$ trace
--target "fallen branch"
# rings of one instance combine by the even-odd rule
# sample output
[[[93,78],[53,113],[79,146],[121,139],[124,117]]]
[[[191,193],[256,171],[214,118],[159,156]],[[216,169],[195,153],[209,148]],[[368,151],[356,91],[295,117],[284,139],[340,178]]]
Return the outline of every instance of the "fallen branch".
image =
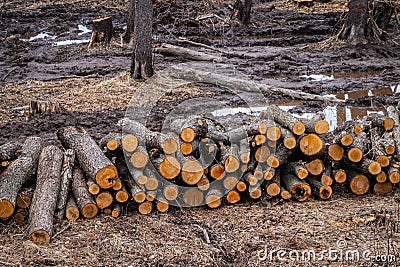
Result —
[[[191,49],[172,45],[164,43],[157,47],[153,48],[154,53],[158,53],[167,56],[177,56],[192,60],[199,61],[208,61],[217,62],[221,62],[224,60],[220,57],[218,57],[201,52],[195,51]]]

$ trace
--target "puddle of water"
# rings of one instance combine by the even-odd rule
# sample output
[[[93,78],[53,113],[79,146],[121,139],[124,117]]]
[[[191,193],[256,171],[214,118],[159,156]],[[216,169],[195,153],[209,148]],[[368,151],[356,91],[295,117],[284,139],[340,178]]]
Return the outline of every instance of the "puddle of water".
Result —
[[[332,73],[316,74],[304,75],[298,76],[301,78],[306,80],[315,81],[328,81],[341,78],[360,78],[370,76],[379,75],[383,72],[381,71],[368,71],[364,72],[359,72],[337,73]],[[263,75],[262,77],[266,79],[271,79],[292,78],[296,78],[296,76],[282,75],[276,75],[278,76],[270,75]]]
[[[84,25],[78,25],[78,31],[79,29],[80,33],[77,34],[80,35],[81,35],[92,32],[92,30],[88,28]]]
[[[361,90],[348,92],[339,92],[334,95],[339,99],[345,100],[350,99],[355,99],[363,97],[372,96],[377,96],[392,95],[398,93],[400,93],[400,84],[396,84],[398,85],[392,85],[388,87],[378,87],[374,89]]]
[[[46,39],[44,38],[51,39],[55,39],[56,37],[57,36],[49,35],[49,34],[45,32],[42,32],[36,35],[25,36],[21,37],[21,40],[27,41],[31,42],[39,39]]]
[[[335,79],[333,75],[328,76],[326,75],[313,74],[309,75],[304,75],[298,76],[301,78],[312,81],[327,81]]]
[[[83,39],[85,40],[67,40],[55,42],[52,44],[55,46],[62,46],[76,44],[88,43],[91,40],[87,39]]]

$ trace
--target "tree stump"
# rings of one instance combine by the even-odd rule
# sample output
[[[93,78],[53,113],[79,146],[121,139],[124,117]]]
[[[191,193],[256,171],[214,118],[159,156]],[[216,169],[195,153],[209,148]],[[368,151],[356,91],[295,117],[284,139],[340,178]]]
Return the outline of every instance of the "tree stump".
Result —
[[[88,45],[88,49],[92,47],[94,43],[99,43],[106,44],[110,43],[111,40],[113,35],[113,26],[111,17],[106,17],[102,18],[96,19],[92,21],[92,34]]]

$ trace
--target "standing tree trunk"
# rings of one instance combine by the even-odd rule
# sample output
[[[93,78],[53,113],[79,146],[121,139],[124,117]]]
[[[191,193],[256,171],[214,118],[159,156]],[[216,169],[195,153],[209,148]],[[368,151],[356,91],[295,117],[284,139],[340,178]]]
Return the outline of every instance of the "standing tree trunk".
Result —
[[[122,38],[124,42],[129,44],[129,46],[133,46],[134,34],[134,25],[135,7],[135,1],[133,0],[131,0],[129,4],[128,14],[127,23],[127,28]]]
[[[131,72],[132,78],[139,80],[146,79],[150,78],[154,73],[153,65],[152,46],[152,26],[153,6],[151,0],[130,0],[134,2],[134,8],[135,12],[134,17],[134,38],[133,45],[134,49],[132,57]]]
[[[236,0],[234,6],[233,12],[231,16],[231,19],[237,19],[242,23],[245,25],[246,25],[250,24],[251,12],[252,0]]]
[[[361,44],[365,44],[370,40],[378,42],[387,38],[387,28],[396,7],[393,3],[388,1],[366,0],[350,0],[349,3],[349,12],[348,12],[343,26],[338,35],[339,39],[345,40],[350,44],[354,45]]]
[[[368,10],[368,0],[349,0],[349,11],[344,25],[342,30],[339,35],[339,38],[342,39],[347,40],[347,42],[354,45],[359,44],[363,44],[367,43],[367,32]]]

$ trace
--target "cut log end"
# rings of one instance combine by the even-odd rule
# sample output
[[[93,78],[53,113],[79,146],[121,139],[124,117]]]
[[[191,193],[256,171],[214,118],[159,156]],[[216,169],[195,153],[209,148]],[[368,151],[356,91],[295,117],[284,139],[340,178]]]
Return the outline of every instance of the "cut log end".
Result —
[[[324,186],[325,185],[331,186],[333,183],[333,179],[331,178],[332,177],[326,174],[322,174],[321,177],[321,182]]]
[[[382,171],[378,174],[377,174],[375,178],[378,183],[382,183],[386,182],[387,178],[387,176],[385,172],[383,171]]]
[[[211,177],[217,180],[223,179],[224,178],[226,174],[225,172],[225,168],[221,165],[215,165],[211,167],[210,173]]]
[[[347,179],[347,175],[345,171],[343,170],[339,170],[335,173],[334,178],[337,183],[344,183]]]
[[[340,141],[343,146],[347,147],[351,145],[352,143],[353,145],[354,140],[353,136],[349,134],[347,134],[343,136],[342,137]]]
[[[234,156],[233,155],[229,155],[226,159],[224,163],[224,165],[225,171],[231,173],[237,171],[239,169],[240,165],[239,159],[238,159]]]
[[[122,190],[116,193],[115,198],[119,203],[123,203],[127,202],[129,198],[129,194],[126,191]]]
[[[156,205],[156,209],[160,212],[164,213],[164,212],[168,211],[169,207],[169,206],[168,202],[164,201],[158,201]]]
[[[291,199],[292,198],[292,194],[287,190],[283,188],[281,188],[281,192],[280,195],[282,199],[287,200]]]
[[[273,155],[270,155],[267,159],[266,161],[269,166],[273,168],[278,168],[280,165],[281,164],[278,158]]]
[[[250,152],[244,152],[246,153],[242,153],[240,156],[240,161],[245,164],[249,163],[251,158],[250,157]]]
[[[268,169],[270,170],[266,170],[264,174],[264,180],[267,180],[268,181],[272,179],[275,175],[275,170],[273,169]]]
[[[195,139],[196,135],[195,130],[189,127],[182,129],[182,130],[180,134],[181,139],[185,142],[191,143],[189,142],[191,142]]]
[[[89,219],[93,218],[97,215],[98,211],[98,207],[94,204],[90,203],[83,207],[81,212],[83,217]]]
[[[323,141],[318,135],[314,134],[309,134],[304,136],[303,136],[300,141],[300,149],[304,154],[308,156],[312,156],[317,154],[321,152],[324,148],[324,144],[325,145]]]
[[[347,155],[349,160],[353,162],[357,163],[361,161],[363,157],[363,153],[361,149],[359,148],[352,148],[348,151]]]
[[[171,156],[167,156],[161,163],[159,166],[159,173],[166,179],[173,179],[179,175],[181,170],[181,166],[179,162],[176,158]]]
[[[296,184],[292,186],[291,192],[295,199],[302,202],[307,200],[311,195],[311,187],[307,184],[303,184],[303,183],[301,184]]]
[[[135,151],[138,146],[138,141],[137,137],[131,134],[126,134],[128,135],[124,135],[121,140],[122,146],[123,149],[127,152],[131,153],[131,152]]]
[[[240,201],[241,199],[240,193],[234,190],[232,191],[231,191],[227,194],[226,199],[230,204],[234,204]]]
[[[314,126],[315,132],[318,134],[324,134],[328,132],[330,127],[329,128],[329,123],[325,120],[320,120],[316,122]]]
[[[100,190],[100,187],[95,183],[94,183],[88,186],[88,188],[89,193],[93,194],[91,195],[95,195],[99,194]]]
[[[308,177],[309,173],[307,169],[303,168],[302,168],[298,170],[297,173],[297,177],[300,179],[304,179]]]
[[[370,163],[368,167],[368,170],[370,174],[375,175],[379,174],[381,171],[381,164],[379,162],[375,161],[371,163]]]
[[[108,150],[109,149],[111,151],[115,151],[117,149],[119,145],[117,140],[112,140],[108,141],[106,146]]]
[[[15,207],[12,204],[9,200],[0,200],[0,219],[5,220],[6,220],[11,217],[14,212]]]
[[[238,178],[234,176],[229,176],[224,179],[223,184],[224,188],[228,190],[231,190],[235,188],[238,182]]]
[[[244,192],[247,188],[246,182],[245,184],[243,181],[241,181],[237,183],[236,188],[239,192]]]
[[[324,168],[324,164],[322,160],[318,159],[315,159],[305,164],[306,167],[308,171],[311,175],[315,175],[315,176],[319,175],[323,172]]]
[[[390,160],[388,156],[386,156],[382,155],[378,157],[376,161],[383,167],[388,167],[390,163]]]
[[[80,212],[79,214],[79,209],[75,206],[70,206],[72,207],[68,207],[66,208],[65,217],[70,221],[75,221],[79,218]]]
[[[393,119],[389,117],[388,117],[384,119],[383,122],[383,128],[387,131],[389,131],[393,129],[395,125],[395,123]]]
[[[48,246],[50,242],[50,238],[51,240],[49,233],[43,230],[38,230],[34,232],[30,234],[31,235],[27,238],[35,244],[41,246]]]
[[[360,174],[358,174],[353,177],[350,183],[350,188],[353,193],[357,195],[363,195],[369,191],[370,185],[369,179],[364,175]]]
[[[389,155],[393,155],[395,152],[395,147],[391,145],[389,145],[385,147],[385,152]]]
[[[282,133],[279,127],[275,126],[271,126],[273,127],[269,127],[267,130],[266,137],[267,135],[268,140],[275,141],[279,140],[282,134]]]
[[[296,122],[292,128],[292,132],[297,135],[302,135],[305,131],[305,126],[302,122],[298,121],[300,122]]]
[[[194,185],[198,183],[202,177],[204,173],[204,170],[202,165],[196,160],[188,160],[183,164],[182,169],[181,175],[182,179],[186,184],[190,185]]]
[[[182,143],[180,146],[180,150],[182,154],[186,156],[191,154],[193,151],[193,147],[191,143]]]
[[[249,194],[250,198],[254,199],[258,199],[261,198],[262,194],[262,190],[259,188],[249,188]]]
[[[391,192],[392,192],[393,188],[393,184],[392,183],[388,181],[389,182],[377,183],[375,184],[373,188],[375,194],[382,195],[387,194]]]
[[[109,192],[106,191],[101,193],[96,197],[96,203],[98,207],[98,208],[103,209],[107,208],[111,205],[113,201],[113,197],[112,196]]]
[[[186,205],[193,207],[199,206],[203,203],[204,197],[203,192],[196,188],[189,188],[183,195],[183,200]]]
[[[139,192],[137,193],[132,197],[135,202],[138,203],[143,203],[146,199],[146,193],[144,192]]]
[[[285,138],[283,141],[284,146],[288,149],[294,149],[296,146],[296,139],[291,137],[289,138]]]
[[[117,169],[113,166],[106,166],[96,173],[96,182],[100,187],[104,189],[108,189],[113,187],[118,176],[118,174]]]
[[[17,198],[16,203],[19,208],[24,209],[29,207],[31,203],[31,197],[24,194],[19,194]]]
[[[213,194],[211,194],[207,196],[205,201],[208,207],[214,209],[220,207],[222,203],[222,200],[220,196]]]
[[[171,201],[175,200],[178,196],[178,191],[177,187],[173,186],[167,186],[164,190],[163,195],[164,193],[164,197],[168,200]]]
[[[138,212],[143,215],[147,215],[148,214],[152,211],[153,207],[151,202],[147,201],[142,203],[138,206]]]
[[[338,144],[333,144],[328,147],[328,154],[331,159],[335,161],[339,161],[343,158],[344,152],[344,148]]]
[[[144,152],[140,151],[137,151],[133,153],[130,160],[132,164],[135,168],[141,169],[145,167],[147,165],[148,161],[148,157]]]
[[[266,162],[267,159],[271,154],[269,147],[265,146],[258,147],[255,153],[255,159],[260,163]]]
[[[272,183],[266,186],[266,193],[270,196],[275,197],[273,196],[278,196],[280,193],[280,185],[276,183]]]
[[[322,185],[324,186],[320,187],[319,191],[319,195],[320,199],[325,200],[330,199],[332,195],[332,189],[331,187],[327,185]]]
[[[397,172],[393,172],[389,174],[389,181],[394,184],[400,183],[400,172],[399,172],[395,171]]]
[[[178,149],[178,144],[173,138],[169,138],[162,142],[161,147],[163,150],[165,154],[171,154],[175,153]]]

